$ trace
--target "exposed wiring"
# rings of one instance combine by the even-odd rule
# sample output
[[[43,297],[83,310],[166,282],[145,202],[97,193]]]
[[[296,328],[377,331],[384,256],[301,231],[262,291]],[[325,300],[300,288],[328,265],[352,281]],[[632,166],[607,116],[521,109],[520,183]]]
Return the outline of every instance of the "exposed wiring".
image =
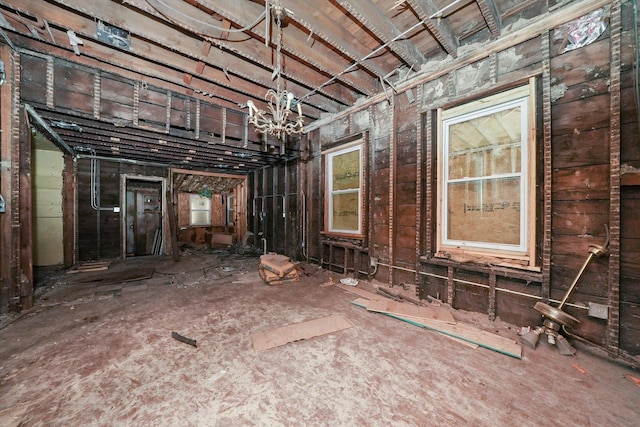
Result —
[[[266,15],[266,11],[261,13],[251,24],[239,29],[235,29],[220,27],[198,19],[179,11],[174,7],[166,3],[162,0],[146,0],[147,3],[155,10],[171,22],[178,25],[183,25],[185,24],[169,16],[158,8],[157,3],[161,4],[164,8],[168,8],[177,15],[186,19],[191,22],[194,22],[205,27],[228,33],[240,33],[249,30],[259,23]],[[196,31],[199,35],[203,36],[204,35]],[[207,37],[211,37],[209,34]]]
[[[455,1],[436,12],[429,16],[429,19],[438,18],[440,18],[444,16],[443,12],[460,2],[461,0],[455,0]]]
[[[416,28],[424,24],[426,20],[421,20],[401,33],[397,35],[387,42],[381,45],[363,57],[361,59],[357,60],[345,69],[314,89],[309,92],[300,98],[300,103],[318,91],[343,75],[349,72],[361,63],[375,56],[379,52],[384,49],[392,43],[406,36],[410,32]]]

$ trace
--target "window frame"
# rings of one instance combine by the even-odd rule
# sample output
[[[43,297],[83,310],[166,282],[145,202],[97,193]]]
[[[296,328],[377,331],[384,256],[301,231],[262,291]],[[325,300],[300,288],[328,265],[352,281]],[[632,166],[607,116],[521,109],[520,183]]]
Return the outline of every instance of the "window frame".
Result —
[[[352,238],[363,238],[363,194],[364,190],[363,175],[364,164],[363,163],[363,156],[364,150],[362,138],[357,140],[323,152],[326,167],[325,184],[325,221],[323,234],[327,234]],[[331,178],[333,175],[333,161],[335,157],[349,153],[358,151],[359,166],[358,167],[358,179],[359,185],[357,189],[353,188],[333,191],[333,182]],[[338,194],[350,194],[355,192],[359,195],[357,204],[358,208],[358,226],[357,230],[342,229],[333,227],[333,195]]]
[[[189,226],[193,227],[212,226],[212,217],[211,200],[210,198],[204,197],[199,194],[189,193]],[[206,223],[194,222],[193,214],[198,212],[205,212],[209,213],[206,216],[208,220]],[[198,209],[194,209],[194,199],[198,198],[198,202],[204,200],[208,201],[206,202],[207,208]]]
[[[516,261],[519,266],[534,267],[536,242],[536,118],[536,78],[531,78],[526,84],[446,109],[439,109],[437,122],[438,128],[438,152],[440,160],[437,164],[438,190],[437,207],[436,255],[453,259],[467,259],[476,256],[484,258],[488,257]],[[448,130],[449,126],[510,109],[521,107],[521,119],[520,173],[511,174],[499,174],[465,177],[461,180],[449,179],[448,173],[449,163]],[[481,242],[469,240],[452,239],[448,234],[449,221],[448,208],[449,185],[453,182],[489,183],[519,176],[519,201],[520,207],[519,230],[520,242],[516,244]]]

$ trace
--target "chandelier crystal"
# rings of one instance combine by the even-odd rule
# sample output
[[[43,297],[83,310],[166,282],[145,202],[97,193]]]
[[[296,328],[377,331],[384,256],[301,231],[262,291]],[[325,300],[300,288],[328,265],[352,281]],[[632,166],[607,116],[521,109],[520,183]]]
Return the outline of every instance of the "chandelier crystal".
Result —
[[[249,111],[249,123],[253,125],[256,132],[274,135],[279,139],[284,140],[287,135],[302,133],[304,130],[304,125],[301,104],[301,100],[295,100],[294,94],[285,90],[281,89],[282,84],[281,69],[282,60],[281,55],[282,33],[282,20],[286,17],[286,13],[284,9],[281,5],[277,4],[272,7],[277,27],[276,54],[276,89],[269,89],[266,93],[265,98],[271,117],[268,116],[268,112],[257,108],[254,102],[250,99],[247,103]],[[295,121],[288,119],[292,112],[292,103],[297,107],[297,117]]]

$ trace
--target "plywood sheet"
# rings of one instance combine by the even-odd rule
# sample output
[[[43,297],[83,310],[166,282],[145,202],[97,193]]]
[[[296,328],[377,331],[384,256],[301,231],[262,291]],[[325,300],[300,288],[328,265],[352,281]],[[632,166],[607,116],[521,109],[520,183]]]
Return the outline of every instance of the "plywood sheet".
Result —
[[[355,294],[368,300],[386,300],[387,298],[377,294],[352,286],[345,285],[340,283],[335,283],[335,287],[342,289],[351,293]]]
[[[350,328],[354,326],[352,322],[342,315],[332,315],[325,317],[304,322],[285,326],[266,331],[259,331],[251,334],[254,349],[256,352],[298,341],[315,337]]]
[[[394,314],[400,316],[407,317],[419,321],[423,319],[438,322],[442,322],[451,324],[455,324],[456,321],[451,313],[444,307],[438,307],[418,306],[411,304],[390,300],[376,300],[367,304],[367,310],[388,314]]]

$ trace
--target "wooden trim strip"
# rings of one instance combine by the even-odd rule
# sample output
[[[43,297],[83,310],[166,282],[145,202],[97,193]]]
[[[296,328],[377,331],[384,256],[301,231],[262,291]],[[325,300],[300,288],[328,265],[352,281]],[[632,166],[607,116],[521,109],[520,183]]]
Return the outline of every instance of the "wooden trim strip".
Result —
[[[550,296],[551,266],[551,256],[552,210],[552,146],[551,123],[551,77],[550,66],[549,33],[545,32],[542,36],[541,46],[543,58],[542,67],[542,93],[543,135],[543,218],[542,259],[541,263],[542,273],[541,296],[543,302],[548,303]]]
[[[620,263],[621,211],[621,110],[621,4],[620,0],[612,2],[610,21],[611,30],[610,43],[611,60],[609,94],[610,92],[610,201],[609,224],[610,239],[609,254],[608,295],[609,315],[607,326],[605,342],[608,349],[617,353],[619,348],[620,296]]]

